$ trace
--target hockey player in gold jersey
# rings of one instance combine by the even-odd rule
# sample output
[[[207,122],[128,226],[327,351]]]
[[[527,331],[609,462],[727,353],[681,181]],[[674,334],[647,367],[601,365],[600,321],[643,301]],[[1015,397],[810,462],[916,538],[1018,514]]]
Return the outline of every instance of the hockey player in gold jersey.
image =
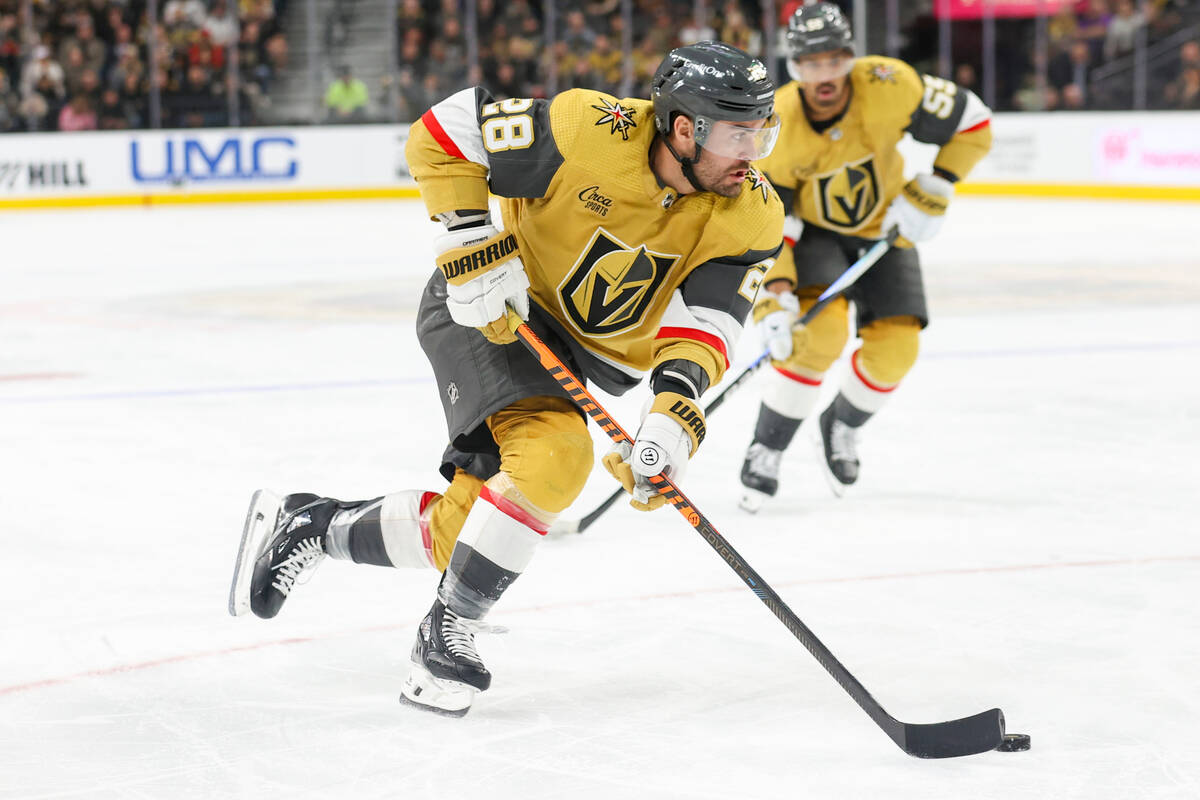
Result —
[[[775,104],[783,125],[777,148],[757,165],[778,190],[788,212],[783,253],[765,278],[753,313],[771,358],[754,435],[742,468],[742,508],[754,512],[778,490],[780,459],[803,420],[813,413],[825,375],[842,352],[849,336],[848,299],[855,301],[857,334],[862,341],[834,400],[815,421],[820,464],[837,495],[858,478],[857,432],[885,404],[917,358],[919,333],[928,320],[919,261],[914,244],[934,236],[940,227],[956,182],[964,177],[991,147],[990,111],[973,93],[939,77],[922,76],[902,61],[881,57],[855,58],[850,25],[835,4],[818,3],[799,8],[788,22],[790,82],[778,89]],[[894,247],[840,297],[800,330],[793,327],[799,316],[869,246],[895,226],[900,236]],[[905,182],[897,144],[906,132],[918,141],[941,146],[930,172]]]
[[[491,681],[473,641],[489,609],[524,570],[551,523],[580,493],[592,467],[592,440],[581,411],[507,329],[505,308],[510,306],[582,377],[612,394],[622,394],[648,376],[652,395],[633,444],[609,453],[602,462],[643,510],[662,505],[647,480],[663,471],[678,480],[705,435],[699,396],[723,375],[764,273],[781,250],[784,213],[779,196],[750,163],[769,154],[780,129],[773,111],[774,87],[763,64],[735,48],[708,41],[672,50],[654,76],[652,101],[619,98],[576,88],[549,100],[510,99],[497,102],[482,88],[465,89],[432,107],[411,129],[406,154],[430,216],[446,227],[434,243],[436,267],[420,302],[416,333],[432,365],[450,439],[440,471],[451,484],[441,492],[412,490],[358,503],[296,493],[279,500],[260,492],[252,504],[231,596],[231,611],[274,617],[296,583],[296,576],[326,555],[385,566],[425,566],[444,571],[436,599],[416,634],[410,674],[401,691],[404,702],[459,716]],[[489,192],[499,197],[504,230],[497,230],[489,213]]]

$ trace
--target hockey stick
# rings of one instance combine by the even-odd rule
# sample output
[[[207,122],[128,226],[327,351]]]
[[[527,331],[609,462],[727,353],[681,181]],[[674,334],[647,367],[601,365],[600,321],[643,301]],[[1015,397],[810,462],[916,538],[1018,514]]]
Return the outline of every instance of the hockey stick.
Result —
[[[827,306],[859,278],[885,254],[898,235],[894,227],[886,238],[877,242],[828,287],[818,298],[815,304],[799,318],[794,327],[805,327]],[[625,493],[623,488],[618,488],[594,509],[579,520],[558,520],[551,528],[549,533],[554,536],[582,533],[610,508]],[[719,392],[704,409],[706,417],[722,405],[729,395],[747,382],[769,358],[769,352],[765,351]]]
[[[648,479],[655,490],[665,498],[712,547],[757,596],[885,733],[909,755],[924,758],[941,758],[969,755],[995,749],[1004,741],[1004,716],[998,707],[961,719],[930,724],[903,723],[891,716],[697,509],[667,476],[660,474]],[[616,423],[571,371],[510,307],[508,311],[509,328],[567,393],[581,410],[593,419],[616,444],[633,443],[633,439]]]

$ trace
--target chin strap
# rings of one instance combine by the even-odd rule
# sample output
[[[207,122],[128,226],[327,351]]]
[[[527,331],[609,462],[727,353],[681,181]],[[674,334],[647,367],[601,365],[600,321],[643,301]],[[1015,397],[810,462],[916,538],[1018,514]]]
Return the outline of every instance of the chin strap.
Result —
[[[681,170],[684,176],[693,187],[698,191],[707,191],[707,187],[704,187],[695,173],[693,165],[699,161],[701,147],[697,144],[695,156],[688,158],[684,158],[673,148],[665,136],[661,140],[668,150],[681,166]]]

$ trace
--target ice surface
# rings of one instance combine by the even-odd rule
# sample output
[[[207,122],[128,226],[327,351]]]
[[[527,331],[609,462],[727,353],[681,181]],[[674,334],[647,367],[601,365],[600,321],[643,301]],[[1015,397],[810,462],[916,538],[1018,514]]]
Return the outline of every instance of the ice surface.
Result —
[[[837,501],[822,483],[804,432],[785,456],[782,494],[756,518],[736,510],[737,474],[758,401],[752,384],[709,419],[709,438],[683,484],[686,492],[894,716],[927,723],[1001,706],[1013,731],[1032,735],[1032,751],[930,763],[897,750],[694,532],[667,509],[648,517],[620,505],[583,536],[547,543],[492,616],[512,632],[480,641],[496,681],[464,720],[437,719],[396,703],[415,626],[431,601],[437,575],[326,562],[275,621],[228,617],[224,606],[242,519],[252,489],[315,490],[348,499],[443,484],[434,471],[445,435],[430,372],[412,332],[416,300],[429,270],[429,226],[415,202],[7,213],[1,216],[0,307],[0,798],[261,798],[1192,798],[1200,796],[1200,469],[1200,254],[1196,206],[959,199],[940,237],[923,249],[933,317],[918,364],[890,405],[862,434],[863,478],[855,493]],[[586,514],[611,488],[600,468],[569,516]],[[613,416],[632,425],[642,394],[611,401]],[[734,369],[758,350],[749,330]]]

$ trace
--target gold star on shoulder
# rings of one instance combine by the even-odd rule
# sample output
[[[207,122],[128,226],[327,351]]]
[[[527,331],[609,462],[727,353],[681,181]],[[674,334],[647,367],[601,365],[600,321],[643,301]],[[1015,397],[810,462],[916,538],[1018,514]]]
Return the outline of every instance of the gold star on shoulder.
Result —
[[[748,170],[746,180],[749,184],[751,192],[758,189],[761,193],[764,204],[769,202],[769,193],[771,189],[769,182],[762,173],[752,167]]]
[[[604,98],[600,98],[600,105],[593,105],[592,108],[602,112],[601,118],[595,122],[595,126],[610,125],[610,134],[620,133],[623,140],[628,141],[628,129],[637,126],[633,119],[634,109],[624,107],[617,100],[610,103]]]

